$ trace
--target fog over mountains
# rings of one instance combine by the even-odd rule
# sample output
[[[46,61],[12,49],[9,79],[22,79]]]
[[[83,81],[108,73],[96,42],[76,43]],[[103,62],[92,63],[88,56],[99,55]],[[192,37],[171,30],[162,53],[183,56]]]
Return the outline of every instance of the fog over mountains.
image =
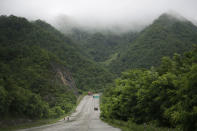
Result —
[[[0,131],[18,128],[28,126],[54,122],[64,117],[74,110],[82,96],[91,92],[95,93],[102,92],[102,97],[100,109],[101,113],[101,118],[110,122],[114,121],[116,126],[119,123],[126,130],[139,130],[132,127],[138,125],[140,130],[144,130],[144,122],[151,128],[145,130],[155,130],[165,131],[170,130],[177,131],[181,130],[186,131],[195,131],[197,127],[197,50],[197,15],[196,0],[139,0],[49,0],[0,0]],[[71,128],[68,124],[79,127],[76,120],[80,120],[80,124],[88,130],[91,123],[88,112],[82,113],[87,109],[95,110],[95,103],[93,108],[81,108],[82,111],[67,123],[60,121],[64,126]],[[57,126],[49,125],[51,129],[65,130],[61,124],[53,124]],[[83,105],[88,105],[89,101]],[[86,115],[89,119],[84,119]],[[161,126],[164,130],[160,130]]]
[[[122,32],[129,30],[129,29],[134,30],[140,30],[146,26],[151,24],[157,17],[166,12],[175,12],[180,15],[185,17],[191,21],[196,24],[197,18],[196,14],[197,10],[196,8],[197,2],[194,0],[185,1],[183,0],[172,0],[174,1],[166,0],[148,0],[150,1],[143,0],[139,1],[135,0],[123,0],[125,1],[117,0],[98,0],[100,1],[92,0],[55,0],[49,1],[45,0],[39,1],[41,0],[27,0],[29,1],[21,0],[0,0],[0,15],[8,15],[12,14],[18,16],[22,16],[27,18],[31,20],[40,19],[47,21],[49,23],[58,26],[55,24],[62,24],[61,22],[65,21],[69,26],[67,27],[74,26],[83,27],[87,28],[100,30],[104,29],[108,29]],[[58,23],[56,20],[64,20]]]
[[[139,32],[143,30],[146,27],[153,23],[155,19],[157,19],[161,14],[159,16],[154,19],[150,19],[146,21],[140,20],[137,23],[136,19],[132,20],[128,20],[128,21],[123,23],[119,22],[109,23],[102,23],[98,21],[90,19],[87,19],[86,22],[80,21],[79,20],[74,18],[75,17],[71,17],[64,15],[60,15],[56,17],[51,21],[50,20],[51,24],[61,31],[67,34],[67,33],[71,33],[73,29],[78,29],[94,33],[97,32],[106,32],[116,33],[116,34],[128,32],[130,31],[135,32]],[[166,14],[170,14],[171,16],[176,18],[181,21],[185,21],[189,20],[189,19],[174,11],[167,11]],[[196,21],[193,21],[193,24],[196,25]],[[190,21],[192,22],[191,19]]]

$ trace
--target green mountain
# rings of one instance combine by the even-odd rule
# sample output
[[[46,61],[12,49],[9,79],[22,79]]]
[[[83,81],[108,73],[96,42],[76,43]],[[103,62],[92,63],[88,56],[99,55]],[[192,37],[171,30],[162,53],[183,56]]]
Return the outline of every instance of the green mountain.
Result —
[[[0,104],[0,111],[1,119],[8,117],[40,118],[52,117],[56,117],[68,112],[76,104],[77,94],[87,90],[96,90],[103,89],[106,83],[111,82],[112,76],[109,72],[99,66],[92,61],[86,58],[81,52],[82,52],[72,40],[62,34],[50,25],[40,20],[30,22],[23,18],[12,16],[0,16]]]
[[[124,51],[132,41],[136,38],[137,34],[138,33],[133,32],[119,33],[112,32],[107,30],[103,31],[93,31],[89,30],[89,31],[78,28],[73,28],[68,35],[66,32],[62,31],[63,32],[67,35],[73,40],[75,41],[75,43],[79,45],[85,53],[87,57],[98,63],[109,64],[111,60],[115,59],[119,54],[119,53]]]
[[[72,28],[70,32],[66,34],[66,30],[62,26],[61,31],[63,32],[77,44],[82,50],[84,55],[89,58],[98,63],[104,65],[110,69],[114,73],[119,73],[130,68],[148,68],[152,66],[158,65],[160,64],[160,60],[162,56],[172,56],[175,52],[181,54],[185,51],[188,51],[192,45],[197,43],[197,27],[192,24],[191,22],[180,16],[175,16],[168,14],[163,14],[150,25],[140,32],[134,32],[116,33],[108,30],[98,31],[85,30],[82,28]]]
[[[183,18],[178,18],[178,17],[167,14],[163,14],[149,26],[139,33],[138,36],[134,42],[130,43],[128,49],[121,53],[117,59],[111,62],[109,66],[110,67],[112,72],[119,73],[127,69],[132,68],[148,68],[152,66],[158,65],[160,64],[160,60],[162,56],[171,56],[175,53],[179,53],[182,54],[182,53],[191,49],[192,45],[197,43],[197,27],[187,20]]]
[[[84,91],[93,90],[103,90],[106,86],[106,84],[111,83],[114,76],[108,70],[118,74],[123,71],[132,68],[147,68],[160,64],[160,59],[164,56],[171,56],[175,53],[181,54],[186,51],[191,49],[192,45],[197,43],[197,27],[187,20],[183,18],[174,16],[167,14],[163,14],[149,26],[139,33],[130,32],[122,33],[115,33],[107,31],[99,32],[90,32],[80,29],[72,29],[71,34],[63,34],[45,22],[39,20],[30,22],[24,18],[13,16],[0,16],[0,104],[0,112],[1,118],[12,117],[38,118],[57,117],[71,110],[76,103],[77,96]]]

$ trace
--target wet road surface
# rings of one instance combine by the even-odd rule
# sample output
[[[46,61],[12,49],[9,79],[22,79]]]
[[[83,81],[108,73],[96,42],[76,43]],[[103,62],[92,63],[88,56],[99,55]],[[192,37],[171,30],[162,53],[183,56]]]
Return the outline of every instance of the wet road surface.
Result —
[[[29,129],[17,130],[20,131],[120,131],[122,130],[113,127],[101,121],[99,117],[100,113],[99,104],[99,99],[97,98],[93,98],[93,96],[85,96],[80,103],[77,108],[75,113],[74,113],[69,117],[69,121],[65,120],[61,120],[58,122],[54,124],[46,125],[38,127],[28,128]],[[95,112],[94,107],[98,107],[98,110],[96,111]]]

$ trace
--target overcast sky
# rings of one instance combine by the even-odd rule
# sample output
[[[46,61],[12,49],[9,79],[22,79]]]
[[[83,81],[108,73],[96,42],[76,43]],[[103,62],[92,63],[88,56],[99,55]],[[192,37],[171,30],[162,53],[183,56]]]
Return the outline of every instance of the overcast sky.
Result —
[[[119,24],[140,23],[145,24],[149,23],[154,19],[160,15],[160,14],[165,12],[174,11],[187,18],[193,21],[197,21],[197,0],[0,0],[0,15],[9,15],[11,14],[24,17],[35,20],[36,19],[42,19],[48,21],[57,16],[62,14],[81,22],[84,24],[87,22],[88,24],[97,22],[98,23],[109,25],[110,24]]]

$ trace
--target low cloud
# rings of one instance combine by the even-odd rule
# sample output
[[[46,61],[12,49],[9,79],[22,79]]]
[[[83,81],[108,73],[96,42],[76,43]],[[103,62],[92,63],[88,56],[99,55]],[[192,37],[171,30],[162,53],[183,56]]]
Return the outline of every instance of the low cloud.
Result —
[[[189,1],[181,0],[121,0],[49,0],[0,0],[0,15],[9,15],[11,14],[25,17],[31,20],[42,19],[50,23],[55,24],[54,19],[59,18],[65,16],[64,20],[67,19],[69,24],[78,25],[89,28],[116,28],[129,29],[127,28],[134,29],[139,29],[149,24],[161,14],[170,11],[174,11],[197,24],[197,16],[196,14],[197,10],[196,6],[197,2],[196,0],[187,0]]]

